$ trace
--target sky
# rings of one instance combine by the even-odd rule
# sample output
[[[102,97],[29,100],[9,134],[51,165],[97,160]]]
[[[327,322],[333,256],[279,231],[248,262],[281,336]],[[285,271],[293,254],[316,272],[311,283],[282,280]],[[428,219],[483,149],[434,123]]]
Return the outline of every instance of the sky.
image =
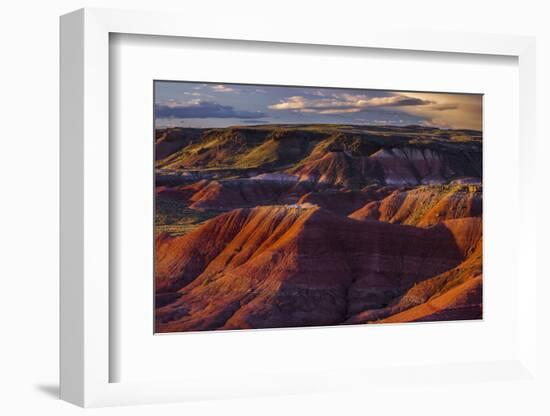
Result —
[[[326,123],[365,125],[408,125],[413,124],[445,128],[482,130],[482,94],[461,94],[355,89],[277,86],[160,81],[155,81],[155,124],[157,128],[166,127],[224,127],[238,125]]]

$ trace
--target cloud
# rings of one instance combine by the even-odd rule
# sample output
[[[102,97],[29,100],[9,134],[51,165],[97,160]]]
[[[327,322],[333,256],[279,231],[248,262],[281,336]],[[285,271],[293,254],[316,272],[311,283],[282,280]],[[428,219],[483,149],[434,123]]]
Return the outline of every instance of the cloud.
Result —
[[[362,94],[338,93],[327,97],[317,94],[320,98],[309,98],[302,96],[292,96],[285,99],[276,104],[270,105],[269,108],[275,110],[288,110],[298,112],[324,114],[331,114],[354,113],[363,111],[374,108],[395,107],[422,106],[436,104],[432,101],[408,96],[401,94],[379,97],[372,97]]]
[[[316,94],[291,96],[267,107],[273,110],[285,110],[296,113],[327,115],[341,115],[357,113],[357,115],[378,112],[401,114],[418,117],[420,123],[447,128],[463,128],[481,130],[482,124],[482,112],[481,95],[465,94],[425,93],[392,93],[381,96],[371,96],[366,94],[346,92],[327,95]]]
[[[223,92],[227,93],[232,92],[238,92],[238,90],[232,87],[229,87],[225,85],[221,84],[218,85],[212,86],[211,85],[211,89],[216,92]]]
[[[434,102],[434,104],[426,106],[409,107],[405,110],[409,114],[423,118],[422,124],[445,128],[482,130],[482,95],[478,94],[456,94],[434,93],[408,93],[409,96]]]
[[[415,106],[421,106],[425,105],[434,104],[433,101],[424,100],[416,98],[398,95],[397,96],[374,98],[370,100],[370,107],[392,107]]]
[[[164,103],[156,104],[155,109],[157,118],[230,118],[253,119],[266,117],[265,114],[259,111],[250,111],[238,110],[231,106],[227,105],[223,105],[210,101],[196,100],[192,100],[188,102],[179,102],[174,100],[170,100]]]

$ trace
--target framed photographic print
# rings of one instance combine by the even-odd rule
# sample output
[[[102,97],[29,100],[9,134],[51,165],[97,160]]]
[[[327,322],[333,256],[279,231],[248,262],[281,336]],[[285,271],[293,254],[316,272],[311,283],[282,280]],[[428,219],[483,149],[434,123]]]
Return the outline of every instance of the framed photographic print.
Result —
[[[457,393],[482,389],[488,398],[499,397],[503,383],[512,391],[542,388],[534,355],[537,346],[535,244],[532,190],[534,124],[534,39],[500,35],[407,32],[388,26],[329,34],[315,25],[306,35],[296,27],[282,33],[273,25],[254,26],[245,36],[235,32],[229,22],[211,28],[173,14],[86,9],[61,17],[61,397],[82,407],[286,394],[370,391],[375,410],[383,408],[389,389],[405,397],[438,384],[442,402]]]

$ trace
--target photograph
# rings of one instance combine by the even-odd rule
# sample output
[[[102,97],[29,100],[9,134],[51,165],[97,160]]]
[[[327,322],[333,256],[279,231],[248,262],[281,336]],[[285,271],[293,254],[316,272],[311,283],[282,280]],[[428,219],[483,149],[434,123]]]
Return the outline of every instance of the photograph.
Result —
[[[244,84],[154,80],[154,110],[154,311],[155,333],[475,320],[483,319],[482,287],[483,95],[467,93]]]

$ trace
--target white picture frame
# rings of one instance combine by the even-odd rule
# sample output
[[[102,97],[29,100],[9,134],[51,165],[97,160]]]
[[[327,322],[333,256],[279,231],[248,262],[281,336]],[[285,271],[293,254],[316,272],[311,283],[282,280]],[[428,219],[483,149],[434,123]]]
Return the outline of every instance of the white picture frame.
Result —
[[[334,370],[324,382],[308,375],[282,374],[259,383],[237,379],[224,390],[209,390],[209,380],[164,381],[140,383],[110,382],[110,365],[115,358],[110,350],[110,284],[109,233],[110,221],[109,190],[111,161],[109,157],[109,35],[115,33],[160,36],[219,39],[311,45],[331,45],[335,47],[374,48],[460,54],[504,55],[518,58],[519,66],[520,207],[521,216],[517,243],[518,265],[511,265],[524,272],[518,292],[517,317],[521,322],[517,355],[505,361],[462,364],[419,365],[413,369],[402,370],[421,383],[441,382],[441,373],[447,373],[460,382],[480,383],[484,379],[541,383],[536,359],[537,339],[536,298],[536,217],[531,214],[535,203],[532,179],[535,165],[536,114],[535,39],[528,37],[464,33],[440,33],[406,30],[392,27],[352,28],[334,34],[313,25],[308,31],[290,27],[281,32],[276,24],[253,25],[238,32],[230,22],[206,28],[200,20],[188,19],[173,13],[125,11],[101,9],[83,9],[61,17],[61,352],[61,398],[82,407],[181,401],[201,398],[250,396],[266,394],[321,392],[348,388],[338,380],[351,375],[349,369]],[[371,386],[401,374],[399,369],[371,369],[366,373],[350,370],[357,385]],[[485,374],[481,378],[471,374]]]

